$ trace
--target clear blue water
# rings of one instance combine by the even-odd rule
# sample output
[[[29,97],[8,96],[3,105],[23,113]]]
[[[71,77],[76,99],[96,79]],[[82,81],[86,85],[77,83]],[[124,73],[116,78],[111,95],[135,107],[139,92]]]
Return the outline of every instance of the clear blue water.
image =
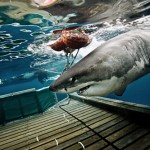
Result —
[[[5,21],[0,27],[0,95],[18,91],[33,88],[39,89],[45,87],[49,86],[60,74],[52,71],[61,72],[65,66],[66,60],[64,55],[58,55],[49,51],[45,51],[40,47],[36,47],[30,51],[28,47],[33,44],[40,42],[44,43],[43,39],[46,39],[51,31],[55,29],[59,28],[59,26],[52,26],[52,22],[43,18],[43,16],[37,14],[36,17],[35,14],[25,15],[23,20],[19,20],[13,19],[3,13],[2,13],[5,9],[1,7],[0,10],[0,14]],[[126,101],[129,101],[141,104],[150,105],[150,94],[149,90],[150,86],[150,76],[149,74],[145,76],[134,82],[128,86],[123,96],[117,96],[113,94],[108,95],[107,97],[118,99]],[[34,25],[28,21],[34,17],[42,19],[42,24]],[[102,40],[105,37],[111,37],[116,36],[117,31],[110,34],[105,33],[101,36]]]
[[[54,73],[48,70],[52,70],[60,72],[62,71],[65,64],[66,63],[65,56],[58,56],[54,54],[50,54],[51,52],[40,54],[34,53],[28,50],[28,47],[30,44],[39,42],[40,38],[36,38],[41,35],[45,37],[46,37],[47,32],[48,33],[53,29],[51,26],[44,31],[42,27],[38,25],[21,25],[17,23],[13,24],[9,24],[1,25],[0,28],[0,71],[1,69],[0,76],[0,95],[18,91],[27,89],[32,88],[40,89],[41,88],[49,86],[51,82],[53,82],[56,77],[58,77],[59,73]],[[44,60],[46,62],[43,64]],[[59,27],[54,27],[54,28],[58,28]],[[62,58],[64,59],[60,59],[60,57]],[[33,15],[30,16],[33,17]]]
[[[133,82],[132,84],[128,85],[127,89],[126,90],[122,96],[116,96],[115,94],[111,94],[106,97],[122,100],[132,102],[140,104],[150,105],[150,94],[149,90],[150,86],[149,87],[150,83],[150,76],[149,74]]]

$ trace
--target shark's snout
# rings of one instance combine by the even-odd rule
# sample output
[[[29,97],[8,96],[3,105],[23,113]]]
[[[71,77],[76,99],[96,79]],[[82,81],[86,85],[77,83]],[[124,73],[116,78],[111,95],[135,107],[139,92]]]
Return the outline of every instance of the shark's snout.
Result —
[[[54,86],[55,85],[50,85],[49,88],[49,90],[55,92],[56,90]]]
[[[59,86],[61,85],[55,86],[58,84],[55,84],[55,82],[49,86],[49,90],[54,92],[63,93],[67,93],[68,91],[68,89],[64,87]]]

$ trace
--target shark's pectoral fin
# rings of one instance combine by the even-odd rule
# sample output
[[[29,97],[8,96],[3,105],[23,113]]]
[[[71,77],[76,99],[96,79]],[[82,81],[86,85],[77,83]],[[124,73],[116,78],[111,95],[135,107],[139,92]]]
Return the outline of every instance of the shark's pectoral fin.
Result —
[[[126,89],[126,86],[122,86],[121,88],[116,91],[115,92],[116,95],[118,96],[122,96]]]

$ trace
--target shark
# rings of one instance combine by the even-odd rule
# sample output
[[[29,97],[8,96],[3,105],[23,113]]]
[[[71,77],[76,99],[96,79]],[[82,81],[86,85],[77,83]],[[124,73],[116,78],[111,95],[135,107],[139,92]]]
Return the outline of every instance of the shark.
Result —
[[[115,37],[107,41],[95,49],[90,53],[65,72],[49,86],[49,90],[60,93],[69,93],[76,92],[80,95],[85,96],[102,96],[113,93],[120,96],[123,94],[127,86],[134,81],[149,73],[150,71],[150,30],[146,29],[136,29],[122,34]]]

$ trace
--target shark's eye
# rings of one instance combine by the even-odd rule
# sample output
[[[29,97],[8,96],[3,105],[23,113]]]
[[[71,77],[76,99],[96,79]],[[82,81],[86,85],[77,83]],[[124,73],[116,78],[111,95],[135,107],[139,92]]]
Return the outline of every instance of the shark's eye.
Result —
[[[73,77],[72,80],[72,82],[75,82],[76,81],[76,77]]]

